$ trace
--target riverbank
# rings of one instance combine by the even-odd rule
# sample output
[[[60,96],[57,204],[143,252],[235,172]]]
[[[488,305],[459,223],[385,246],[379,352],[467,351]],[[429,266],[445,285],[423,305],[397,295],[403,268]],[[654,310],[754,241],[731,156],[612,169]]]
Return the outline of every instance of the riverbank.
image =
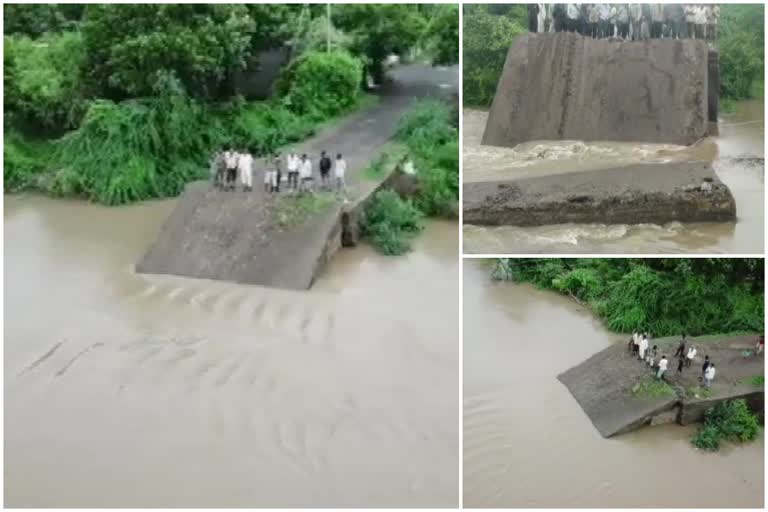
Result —
[[[489,280],[489,266],[475,260],[464,262],[463,294],[464,314],[463,358],[464,428],[464,506],[483,508],[551,508],[651,508],[762,507],[764,502],[764,435],[748,445],[727,444],[714,456],[692,448],[690,438],[696,432],[692,426],[664,425],[638,430],[606,440],[600,435],[566,387],[556,379],[562,372],[619,341],[590,311],[567,296],[563,296],[528,285]],[[626,471],[631,464],[632,472],[644,475],[644,485],[638,486]],[[679,492],[681,488],[696,488],[694,493]]]

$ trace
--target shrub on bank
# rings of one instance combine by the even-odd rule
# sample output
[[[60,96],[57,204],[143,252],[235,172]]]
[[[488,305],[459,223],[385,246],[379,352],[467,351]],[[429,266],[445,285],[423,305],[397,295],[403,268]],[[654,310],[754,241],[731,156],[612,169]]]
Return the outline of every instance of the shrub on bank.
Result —
[[[409,252],[411,247],[410,242],[413,237],[421,228],[421,222],[424,216],[410,201],[401,199],[393,190],[383,190],[376,193],[366,208],[361,222],[362,234],[368,237],[373,245],[381,252],[387,255],[399,255]]]
[[[304,54],[290,64],[283,72],[277,84],[277,91],[284,97],[285,105],[295,113],[320,119],[335,116],[353,107],[359,99],[362,80],[362,65],[360,61],[344,51],[321,52],[313,51]]]
[[[201,106],[170,86],[155,98],[117,103],[106,100],[93,102],[79,129],[68,134],[58,142],[56,160],[59,167],[54,177],[52,192],[65,196],[78,196],[109,205],[115,205],[155,198],[171,197],[179,194],[185,184],[195,179],[206,176],[206,163],[212,150],[227,139],[220,123]]]
[[[524,260],[501,260],[492,274],[494,278],[532,283],[541,288],[554,290],[573,296],[590,306],[610,330],[623,333],[638,329],[648,330],[654,336],[660,337],[686,332],[693,335],[702,334],[741,331],[759,332],[763,330],[763,306],[762,285],[755,289],[752,282],[728,280],[724,274],[696,272],[687,267],[683,260],[679,261],[676,268],[661,270],[643,262],[593,259],[528,259]]]
[[[448,215],[454,211],[459,189],[458,131],[453,124],[453,117],[451,109],[446,103],[433,99],[421,100],[401,118],[396,134],[397,139],[405,143],[413,157],[419,173],[419,192],[415,199],[416,206],[427,215]]]
[[[720,447],[722,441],[741,442],[753,441],[759,434],[760,428],[757,416],[750,411],[744,398],[720,403],[714,407],[706,411],[704,423],[690,441],[697,447],[709,451],[717,451]]]

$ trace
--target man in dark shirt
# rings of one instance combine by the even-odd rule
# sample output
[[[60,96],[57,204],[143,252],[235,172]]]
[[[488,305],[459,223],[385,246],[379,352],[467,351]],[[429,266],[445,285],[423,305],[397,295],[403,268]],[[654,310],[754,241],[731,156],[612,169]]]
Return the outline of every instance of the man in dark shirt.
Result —
[[[319,164],[321,179],[321,187],[323,188],[330,187],[330,172],[332,164],[331,159],[327,156],[326,151],[322,151],[320,160]]]
[[[682,338],[680,342],[674,355],[674,357],[684,357],[686,353],[686,335],[682,333]]]

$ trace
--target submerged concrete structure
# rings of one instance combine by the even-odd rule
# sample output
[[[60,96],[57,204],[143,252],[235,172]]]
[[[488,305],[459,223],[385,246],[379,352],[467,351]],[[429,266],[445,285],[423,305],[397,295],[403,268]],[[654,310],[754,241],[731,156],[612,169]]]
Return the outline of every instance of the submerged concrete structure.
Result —
[[[533,226],[554,224],[598,222],[612,224],[633,224],[644,223],[663,224],[673,221],[685,222],[732,221],[737,217],[735,199],[725,184],[720,181],[709,163],[702,162],[686,162],[662,164],[636,164],[618,168],[549,175],[506,181],[470,182],[463,184],[463,222],[478,225],[502,225]]]
[[[509,49],[482,140],[483,145],[512,147],[524,141],[538,140],[629,141],[688,145],[707,135],[713,98],[716,105],[717,91],[710,97],[710,90],[719,80],[710,80],[710,65],[717,62],[703,40],[653,39],[635,42],[612,39],[595,39],[568,32],[532,33],[519,36]]]
[[[643,379],[654,379],[654,371],[628,353],[625,341],[598,352],[584,362],[565,371],[557,377],[567,388],[603,437],[611,437],[646,426],[667,423],[688,424],[701,421],[705,410],[721,402],[741,398],[745,399],[752,410],[764,415],[764,386],[751,383],[749,377],[764,374],[763,356],[747,359],[742,355],[745,349],[753,347],[755,336],[733,336],[715,339],[709,337],[688,339],[698,347],[697,359],[692,367],[684,369],[683,376],[676,376],[676,360],[672,357],[679,338],[653,339],[652,343],[659,346],[659,359],[664,353],[670,361],[666,378],[675,393],[668,396],[652,397],[637,396],[633,391]],[[710,396],[699,396],[692,390],[699,387],[697,378],[700,373],[704,354],[709,354],[717,366],[718,371]]]

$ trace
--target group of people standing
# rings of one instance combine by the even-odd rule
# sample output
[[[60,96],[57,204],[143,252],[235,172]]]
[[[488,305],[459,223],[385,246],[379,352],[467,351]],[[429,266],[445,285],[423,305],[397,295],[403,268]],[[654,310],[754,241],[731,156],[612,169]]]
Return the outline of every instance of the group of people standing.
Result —
[[[668,368],[669,361],[666,355],[662,355],[660,359],[656,363],[656,358],[658,354],[658,346],[654,345],[649,349],[650,342],[647,333],[641,333],[635,330],[628,344],[628,351],[644,363],[649,365],[650,368],[655,369],[657,379],[663,380]],[[682,334],[681,340],[673,357],[677,358],[678,362],[677,371],[678,376],[682,375],[683,369],[691,367],[697,354],[697,348],[693,345],[688,346],[686,335]],[[700,379],[703,383],[705,388],[709,388],[715,376],[716,370],[715,366],[710,360],[709,356],[706,354],[702,368],[702,373]]]
[[[627,40],[642,40],[652,38],[665,38],[680,39],[687,38],[704,39],[711,42],[716,40],[721,8],[715,4],[541,4],[528,4],[529,14],[529,31],[534,32],[574,32],[594,38],[616,37]]]
[[[281,184],[285,182],[287,190],[298,192],[313,192],[315,188],[315,177],[312,161],[306,153],[300,156],[292,149],[284,157],[278,152],[264,158],[263,168],[264,184],[264,191],[268,193],[280,192]],[[235,190],[239,180],[244,191],[253,191],[254,150],[238,150],[233,147],[228,147],[214,155],[211,161],[211,174],[214,186],[223,190]],[[327,190],[335,189],[339,191],[346,190],[346,174],[347,164],[340,152],[333,161],[326,152],[322,150],[318,162],[321,188]]]

